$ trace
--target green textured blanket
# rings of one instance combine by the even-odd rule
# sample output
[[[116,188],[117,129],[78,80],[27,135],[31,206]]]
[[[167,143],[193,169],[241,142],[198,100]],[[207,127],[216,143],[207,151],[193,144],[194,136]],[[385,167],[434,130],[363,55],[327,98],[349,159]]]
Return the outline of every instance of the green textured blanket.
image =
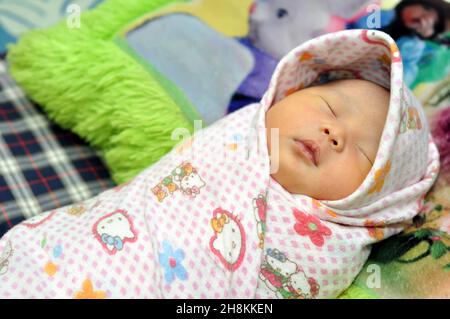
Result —
[[[175,1],[172,0],[148,0],[130,1],[110,0],[100,5],[97,9],[83,14],[79,28],[68,28],[66,21],[46,30],[33,30],[22,37],[17,45],[11,46],[8,55],[11,73],[33,100],[40,104],[50,117],[63,127],[71,130],[102,151],[114,179],[118,183],[124,182],[135,176],[143,169],[163,156],[175,145],[176,141],[167,138],[175,128],[185,128],[192,130],[192,123],[188,120],[179,107],[183,97],[177,92],[177,88],[153,73],[125,51],[113,40],[117,32],[143,14]]]

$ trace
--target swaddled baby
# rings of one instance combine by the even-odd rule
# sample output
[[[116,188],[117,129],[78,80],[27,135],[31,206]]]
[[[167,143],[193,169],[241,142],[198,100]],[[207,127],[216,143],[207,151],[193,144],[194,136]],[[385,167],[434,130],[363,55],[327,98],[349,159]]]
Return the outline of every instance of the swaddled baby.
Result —
[[[353,30],[326,35],[307,42],[290,52],[278,65],[268,90],[260,103],[247,106],[194,135],[130,182],[103,193],[88,201],[42,214],[25,221],[8,232],[0,241],[0,297],[73,298],[322,298],[336,297],[349,286],[367,259],[371,244],[401,231],[418,212],[425,194],[435,180],[439,167],[438,154],[420,105],[403,83],[401,58],[394,42],[388,35],[375,31]],[[185,131],[181,130],[172,135],[186,137]]]

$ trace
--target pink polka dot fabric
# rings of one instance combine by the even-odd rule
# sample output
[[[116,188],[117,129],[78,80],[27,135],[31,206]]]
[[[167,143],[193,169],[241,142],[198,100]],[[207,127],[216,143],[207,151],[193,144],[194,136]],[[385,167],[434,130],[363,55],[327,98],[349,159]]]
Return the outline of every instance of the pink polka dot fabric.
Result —
[[[428,132],[428,128],[421,106],[403,84],[401,58],[393,40],[382,32],[353,30],[326,35],[309,41],[290,52],[278,65],[268,90],[260,104],[249,105],[183,141],[161,160],[131,181],[79,204],[65,207],[33,217],[12,229],[0,241],[0,298],[324,298],[335,297],[350,285],[368,257],[371,244],[398,232],[417,212],[423,197],[434,181],[439,168],[437,150]],[[265,113],[271,105],[295,90],[338,78],[365,78],[391,89],[390,108],[375,164],[360,188],[348,197],[338,201],[318,201],[306,196],[290,194],[271,178],[265,128]]]

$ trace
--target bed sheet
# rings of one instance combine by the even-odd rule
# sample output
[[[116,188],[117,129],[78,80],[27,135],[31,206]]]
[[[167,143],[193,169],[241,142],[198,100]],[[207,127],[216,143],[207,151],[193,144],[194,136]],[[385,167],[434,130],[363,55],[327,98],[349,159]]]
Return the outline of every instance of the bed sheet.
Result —
[[[114,186],[107,169],[98,153],[81,140],[74,134],[61,128],[49,120],[40,109],[26,98],[23,92],[11,78],[5,61],[0,60],[0,237],[10,228],[21,221],[36,214],[93,197],[100,192]]]

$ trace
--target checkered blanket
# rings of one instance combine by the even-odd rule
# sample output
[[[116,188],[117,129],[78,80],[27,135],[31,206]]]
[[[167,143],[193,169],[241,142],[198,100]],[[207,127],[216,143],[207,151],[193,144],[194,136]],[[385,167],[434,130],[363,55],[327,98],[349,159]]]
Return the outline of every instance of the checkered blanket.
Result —
[[[52,122],[34,105],[26,98],[21,90],[8,74],[6,62],[0,59],[0,237],[11,227],[25,219],[42,212],[90,198],[114,185],[104,164],[95,151],[90,148],[76,136],[70,132],[62,129]]]

